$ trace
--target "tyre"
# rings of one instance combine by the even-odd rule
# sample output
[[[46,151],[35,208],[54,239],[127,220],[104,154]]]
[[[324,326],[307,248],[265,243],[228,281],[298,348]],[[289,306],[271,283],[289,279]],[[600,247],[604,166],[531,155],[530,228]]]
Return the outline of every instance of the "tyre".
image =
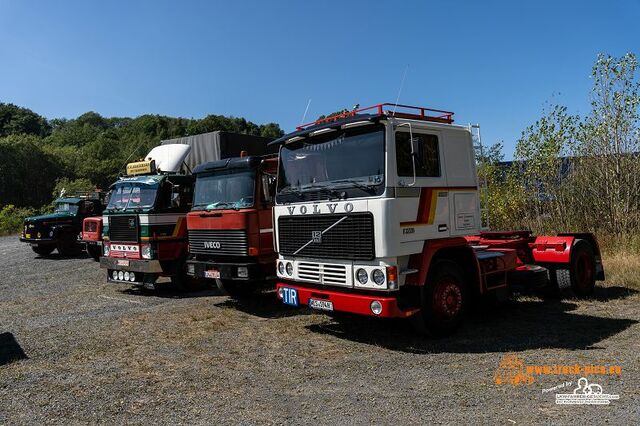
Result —
[[[575,241],[571,250],[571,258],[567,269],[556,269],[555,274],[555,284],[559,290],[570,288],[576,297],[583,298],[587,297],[593,294],[595,288],[596,274],[596,261],[593,249],[587,241],[579,239]]]
[[[97,262],[99,261],[102,254],[102,250],[100,246],[94,245],[87,245],[86,250],[87,253],[93,260]]]
[[[82,252],[82,248],[76,240],[75,236],[69,232],[65,234],[61,235],[56,247],[59,253],[63,256],[76,256]]]
[[[33,246],[31,247],[33,251],[37,254],[41,256],[46,256],[52,253],[52,252],[55,248],[55,246],[51,245],[41,245],[37,246]]]
[[[414,327],[421,333],[427,333],[437,337],[441,337],[452,334],[462,324],[470,302],[470,298],[464,282],[464,278],[459,265],[454,262],[446,260],[441,260],[432,265],[429,271],[425,285],[422,291],[420,312],[413,316]]]
[[[257,287],[256,283],[252,282],[238,282],[230,280],[226,280],[216,279],[216,286],[223,294],[228,295],[234,298],[239,299],[248,297],[256,291]]]

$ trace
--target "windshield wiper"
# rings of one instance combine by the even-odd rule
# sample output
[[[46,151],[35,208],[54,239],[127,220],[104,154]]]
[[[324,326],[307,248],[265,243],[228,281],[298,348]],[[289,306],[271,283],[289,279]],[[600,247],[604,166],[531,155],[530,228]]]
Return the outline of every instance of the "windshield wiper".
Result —
[[[333,181],[333,183],[348,183],[353,185],[357,188],[369,193],[374,193],[375,191],[375,185],[373,184],[366,184],[354,179],[343,179],[341,180]]]
[[[280,192],[281,194],[286,193],[292,193],[296,195],[301,198],[304,198],[304,194],[300,191],[291,186],[289,186],[280,190]]]
[[[330,195],[331,199],[335,198],[339,199],[341,198],[340,193],[333,188],[330,187],[333,183],[334,182],[320,185],[311,185],[311,186],[307,188],[311,190],[315,189],[319,191],[317,192],[324,192]]]

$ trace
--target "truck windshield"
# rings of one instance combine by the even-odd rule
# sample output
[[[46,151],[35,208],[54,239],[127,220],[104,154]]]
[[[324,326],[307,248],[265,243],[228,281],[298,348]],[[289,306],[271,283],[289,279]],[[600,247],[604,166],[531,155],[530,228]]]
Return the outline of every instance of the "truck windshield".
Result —
[[[107,210],[146,209],[152,207],[155,202],[158,188],[158,184],[148,184],[137,182],[127,182],[117,184],[113,187]]]
[[[77,213],[78,209],[78,205],[77,204],[73,204],[61,202],[56,204],[54,212],[57,213],[66,213],[71,215],[75,215]]]
[[[380,125],[371,125],[352,129],[331,131],[325,134],[304,139],[300,141],[284,145],[280,152],[280,170],[278,178],[278,193],[276,197],[278,202],[289,202],[307,199],[305,194],[318,193],[313,199],[380,195],[384,189],[384,127]]]
[[[197,176],[195,187],[193,210],[205,210],[226,209],[231,208],[236,209],[252,207],[254,203],[255,170],[225,170],[211,175]]]

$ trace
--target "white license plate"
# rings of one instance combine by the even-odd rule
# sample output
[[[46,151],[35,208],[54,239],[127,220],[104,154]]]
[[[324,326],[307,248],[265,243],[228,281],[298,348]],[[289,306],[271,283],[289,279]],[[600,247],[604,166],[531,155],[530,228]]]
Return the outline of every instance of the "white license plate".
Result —
[[[117,260],[117,266],[121,266],[128,267],[129,265],[129,260]]]
[[[333,305],[334,304],[330,301],[314,299],[309,299],[309,307],[314,309],[326,311],[332,311],[334,310]]]
[[[206,278],[219,279],[220,277],[220,271],[213,269],[215,270],[205,270],[205,276]]]

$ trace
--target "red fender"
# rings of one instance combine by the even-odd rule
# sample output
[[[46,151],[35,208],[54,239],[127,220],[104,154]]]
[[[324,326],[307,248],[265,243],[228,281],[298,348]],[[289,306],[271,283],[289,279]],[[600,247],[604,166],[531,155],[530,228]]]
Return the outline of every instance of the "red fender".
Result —
[[[537,236],[532,246],[532,254],[536,263],[570,263],[571,250],[575,237],[571,235],[565,235],[563,236]]]

